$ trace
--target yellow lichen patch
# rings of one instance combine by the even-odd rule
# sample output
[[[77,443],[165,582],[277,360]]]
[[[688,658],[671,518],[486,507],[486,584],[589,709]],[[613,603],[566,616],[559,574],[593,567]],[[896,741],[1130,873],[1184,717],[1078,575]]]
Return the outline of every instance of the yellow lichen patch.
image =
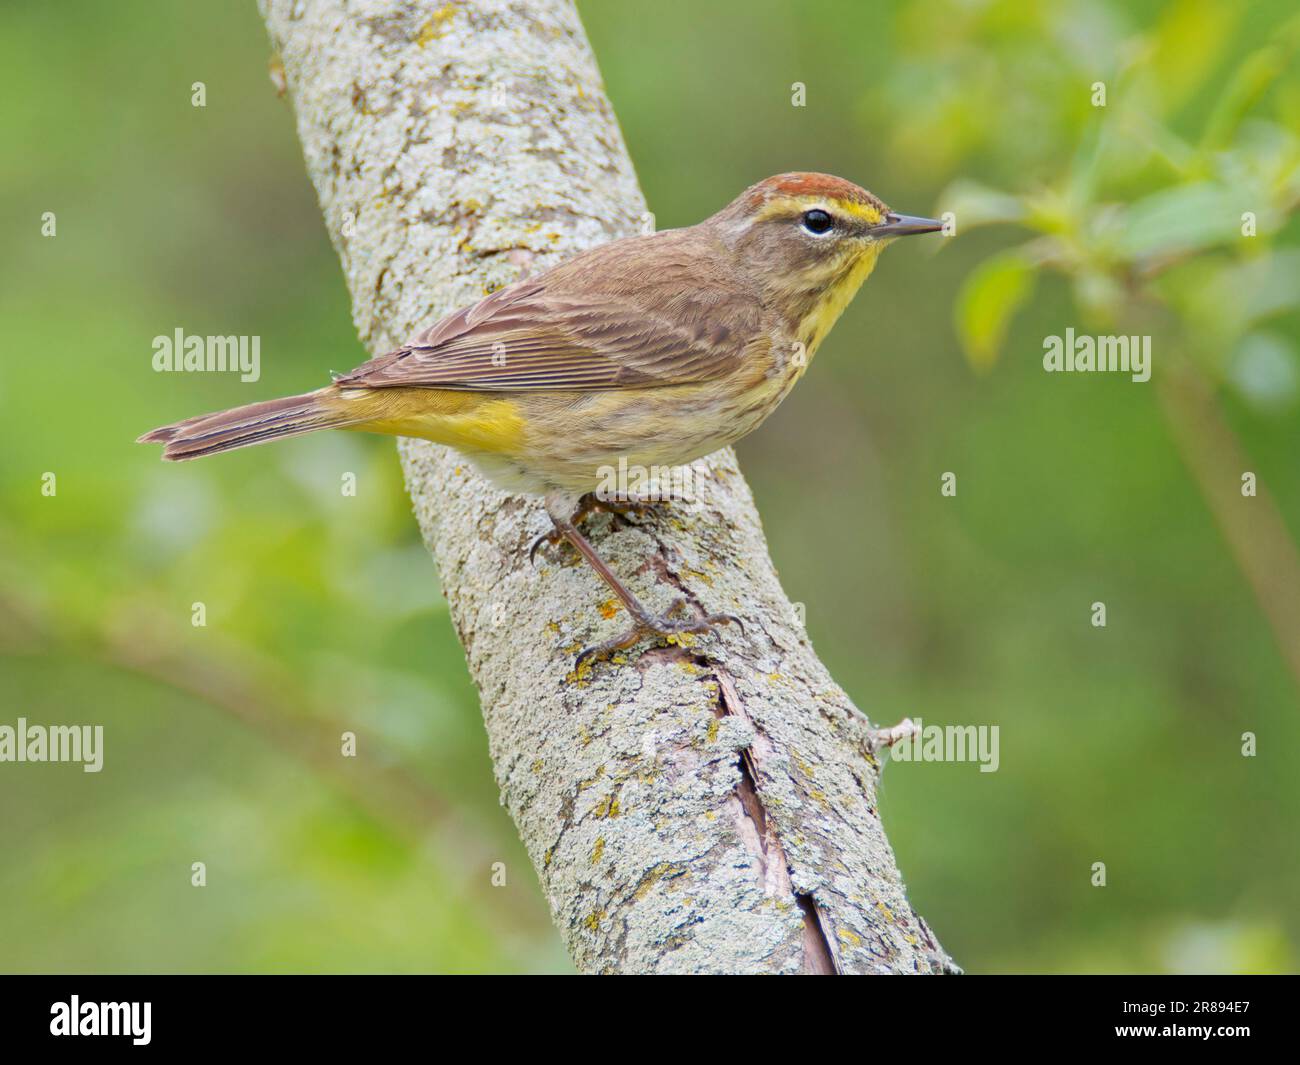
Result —
[[[666,876],[678,877],[687,875],[684,867],[670,863],[659,863],[647,872],[638,884],[633,893],[634,899],[639,900],[643,898],[648,894],[655,884]]]
[[[586,928],[591,931],[597,931],[601,922],[606,917],[606,912],[603,910],[592,911],[584,920],[583,923]]]
[[[790,752],[791,760],[804,776],[810,779],[815,776],[814,770],[800,758],[797,751],[792,748]]]
[[[540,758],[534,760],[530,768],[533,773],[541,773],[543,766],[543,762]]]
[[[707,740],[710,744],[716,742],[720,726],[720,720],[716,717],[710,720],[707,731]]]
[[[581,792],[591,787],[598,782],[605,775],[605,766],[601,765],[597,769],[594,777],[584,780],[579,782],[578,789]]]
[[[586,687],[593,674],[593,666],[590,661],[586,661],[566,675],[564,683],[575,685],[580,688]],[[565,654],[574,654],[582,647],[578,644],[565,650]]]
[[[652,868],[643,878],[637,886],[633,894],[634,899],[638,901],[646,896],[657,881],[662,877],[665,866],[661,864]]]
[[[684,568],[681,574],[684,579],[692,581],[697,580],[712,588],[714,583],[713,579],[707,574],[698,570]]]
[[[554,621],[549,621],[546,626],[546,630],[553,635],[559,635],[561,631],[559,624]]]
[[[592,741],[592,737],[586,725],[582,725],[580,728],[580,740],[583,747],[588,746]]]
[[[605,841],[604,837],[600,837],[596,841],[590,857],[590,864],[594,865],[598,863],[603,855],[605,847]]]
[[[620,809],[620,805],[616,796],[609,796],[596,806],[591,813],[598,819],[615,818],[619,815]]]
[[[455,8],[453,4],[445,4],[433,13],[421,28],[416,38],[416,42],[419,47],[423,48],[432,40],[440,39],[446,32],[445,24],[451,21],[455,13]]]
[[[842,928],[838,930],[838,938],[847,945],[856,947],[861,944],[862,940],[857,934],[848,929]]]
[[[890,910],[882,902],[878,901],[876,903],[876,907],[886,918],[888,920],[892,922],[894,921],[894,916]]]
[[[609,619],[613,617],[618,613],[619,607],[619,603],[617,599],[611,598],[599,604],[598,609],[600,613],[605,619]]]

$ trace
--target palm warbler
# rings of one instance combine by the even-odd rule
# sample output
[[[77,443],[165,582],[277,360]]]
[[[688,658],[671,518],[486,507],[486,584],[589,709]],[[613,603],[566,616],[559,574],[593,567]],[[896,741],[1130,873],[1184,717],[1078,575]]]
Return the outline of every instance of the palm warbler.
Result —
[[[800,379],[814,353],[893,238],[942,229],[938,221],[893,214],[877,197],[847,180],[817,173],[788,173],[760,181],[715,215],[692,227],[619,240],[591,249],[540,275],[517,282],[437,322],[391,353],[373,359],[316,391],[189,419],[149,432],[140,441],[165,443],[164,459],[185,460],[330,427],[423,438],[459,449],[495,483],[507,490],[543,496],[555,530],[544,539],[570,542],[623,602],[634,624],[626,634],[583,652],[578,661],[632,644],[644,636],[705,632],[735,618],[721,613],[680,619],[680,599],[662,616],[653,615],[630,593],[577,528],[591,510],[628,508],[592,494],[619,461],[645,469],[681,466],[738,440],[760,425]]]

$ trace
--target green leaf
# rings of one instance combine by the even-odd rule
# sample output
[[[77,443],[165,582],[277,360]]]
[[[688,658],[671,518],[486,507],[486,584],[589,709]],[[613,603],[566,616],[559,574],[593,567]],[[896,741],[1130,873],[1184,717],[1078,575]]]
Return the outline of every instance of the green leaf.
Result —
[[[1130,259],[1192,251],[1230,242],[1241,237],[1241,215],[1243,208],[1240,195],[1214,182],[1199,182],[1157,192],[1134,203],[1121,218],[1117,249],[1121,256]]]
[[[1207,73],[1213,70],[1232,38],[1234,27],[1241,15],[1240,6],[1215,0],[1183,0],[1164,5],[1160,20],[1151,37],[1151,53],[1147,61],[1163,99],[1165,115],[1174,112],[1204,84]]]
[[[1243,119],[1287,68],[1291,49],[1275,44],[1270,44],[1250,54],[1240,65],[1225,90],[1220,93],[1206,125],[1201,144],[1203,151],[1213,152],[1226,146]]]
[[[962,179],[952,183],[939,199],[945,211],[954,213],[958,235],[968,228],[990,224],[1020,222],[1026,215],[1025,206],[1019,198],[974,181]]]
[[[986,260],[967,277],[957,297],[956,310],[956,329],[969,363],[978,372],[988,371],[997,361],[1012,317],[1031,295],[1036,279],[1036,268],[1021,252],[1012,250]]]
[[[1285,249],[1244,260],[1234,260],[1216,265],[1207,264],[1172,294],[1183,315],[1198,335],[1217,347],[1225,346],[1269,319],[1291,312],[1300,306],[1300,249]]]

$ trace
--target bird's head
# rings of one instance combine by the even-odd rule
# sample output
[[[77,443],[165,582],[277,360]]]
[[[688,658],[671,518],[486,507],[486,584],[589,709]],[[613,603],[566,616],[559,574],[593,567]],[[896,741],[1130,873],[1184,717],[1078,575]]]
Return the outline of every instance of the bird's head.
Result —
[[[871,271],[882,248],[900,236],[940,231],[940,221],[894,213],[876,196],[853,183],[831,175],[799,172],[772,176],[752,186],[720,212],[706,221],[744,269],[762,283],[769,298],[788,315],[792,325],[810,347],[818,344]]]

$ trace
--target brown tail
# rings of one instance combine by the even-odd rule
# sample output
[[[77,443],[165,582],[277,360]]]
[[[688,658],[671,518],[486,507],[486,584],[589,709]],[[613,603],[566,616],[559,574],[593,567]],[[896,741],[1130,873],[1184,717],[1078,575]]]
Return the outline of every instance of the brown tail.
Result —
[[[338,391],[330,386],[311,393],[256,403],[221,412],[199,416],[156,429],[138,438],[140,443],[165,443],[163,459],[173,461],[186,460],[327,428],[337,428],[357,423],[366,419],[339,409]]]

